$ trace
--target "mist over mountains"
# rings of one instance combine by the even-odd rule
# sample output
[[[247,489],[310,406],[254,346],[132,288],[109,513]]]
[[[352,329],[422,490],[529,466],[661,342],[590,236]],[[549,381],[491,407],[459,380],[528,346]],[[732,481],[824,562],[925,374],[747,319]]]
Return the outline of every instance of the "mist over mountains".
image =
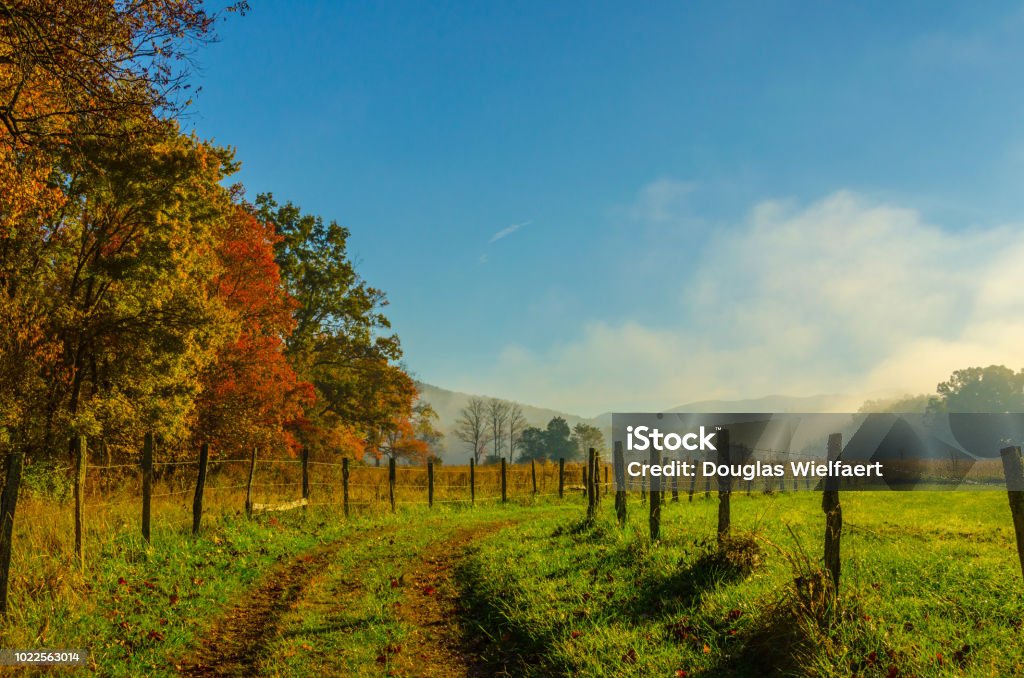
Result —
[[[856,411],[864,402],[863,398],[842,394],[822,394],[802,397],[774,395],[751,399],[733,400],[710,400],[690,402],[668,408],[664,412],[691,412],[695,413],[730,412],[783,412],[804,413],[849,412]],[[438,415],[437,426],[445,436],[442,446],[441,456],[447,463],[458,464],[468,463],[470,453],[466,445],[451,434],[461,411],[473,397],[488,398],[492,396],[454,391],[423,382],[417,382],[421,400],[431,405]],[[581,422],[596,426],[609,433],[613,414],[609,411],[594,417],[585,417],[553,409],[518,403],[522,408],[527,425],[544,428],[553,417],[562,417],[572,427]]]

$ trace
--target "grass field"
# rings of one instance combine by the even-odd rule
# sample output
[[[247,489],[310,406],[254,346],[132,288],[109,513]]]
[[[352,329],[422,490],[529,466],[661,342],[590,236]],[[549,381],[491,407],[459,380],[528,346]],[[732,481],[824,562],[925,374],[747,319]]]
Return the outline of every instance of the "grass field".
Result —
[[[98,675],[418,675],[601,676],[791,675],[846,676],[1015,675],[1024,673],[1024,586],[1018,569],[1005,492],[845,493],[841,603],[828,613],[815,607],[814,576],[820,559],[823,524],[819,493],[736,495],[733,500],[733,543],[723,553],[714,548],[717,502],[699,497],[664,506],[661,542],[648,542],[645,508],[633,494],[626,528],[613,524],[611,497],[602,502],[600,519],[588,523],[580,494],[501,504],[409,506],[394,514],[374,510],[346,521],[334,505],[246,519],[232,502],[212,505],[201,536],[188,535],[188,513],[160,507],[151,546],[136,537],[134,512],[111,511],[88,532],[86,572],[75,566],[66,540],[66,509],[37,501],[23,504],[26,531],[39,516],[52,516],[48,527],[21,537],[12,587],[12,613],[0,632],[0,647],[89,648]]]

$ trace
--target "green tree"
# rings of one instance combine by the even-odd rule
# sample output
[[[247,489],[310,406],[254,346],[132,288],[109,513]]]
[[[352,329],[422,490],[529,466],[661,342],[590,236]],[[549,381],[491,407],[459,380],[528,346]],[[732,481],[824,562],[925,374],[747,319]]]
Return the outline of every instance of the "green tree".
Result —
[[[300,378],[315,385],[316,405],[309,411],[304,443],[312,448],[331,448],[344,429],[354,429],[366,438],[373,454],[376,443],[394,432],[398,418],[411,418],[416,392],[410,378],[396,363],[402,357],[399,340],[382,311],[387,302],[383,292],[368,285],[359,275],[347,253],[348,229],[315,215],[305,214],[293,203],[278,204],[270,194],[260,194],[255,201],[258,218],[273,224],[280,240],[275,247],[277,261],[286,290],[296,300],[295,329],[287,341],[286,353]]]
[[[530,426],[523,429],[520,434],[518,442],[518,447],[520,450],[520,461],[524,461],[539,460],[548,458],[547,440],[546,431],[534,426]]]
[[[591,448],[595,448],[600,455],[605,455],[607,451],[603,432],[597,427],[582,422],[578,422],[573,428],[572,439],[577,449],[581,454],[585,454]]]
[[[937,396],[929,402],[929,412],[985,413],[1024,412],[1024,370],[1017,372],[1003,365],[991,365],[987,367],[971,367],[955,371],[948,380],[937,385]]]
[[[554,459],[564,458],[568,460],[577,458],[581,452],[572,437],[570,429],[564,418],[556,416],[549,421],[545,432],[546,444],[549,458]]]

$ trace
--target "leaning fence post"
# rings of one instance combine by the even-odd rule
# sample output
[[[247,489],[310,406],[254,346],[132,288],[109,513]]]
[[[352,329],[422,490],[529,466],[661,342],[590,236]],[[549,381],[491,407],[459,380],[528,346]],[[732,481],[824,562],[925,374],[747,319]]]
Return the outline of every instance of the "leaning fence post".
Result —
[[[257,459],[257,449],[254,445],[251,452],[250,466],[248,475],[247,484],[245,506],[246,515],[251,517],[253,510],[252,492],[253,488],[255,470]]]
[[[824,543],[824,560],[825,568],[829,575],[834,596],[838,594],[840,579],[840,544],[842,528],[842,513],[839,496],[839,476],[828,475],[825,480],[822,502],[822,507],[826,517],[826,525]],[[839,458],[842,446],[842,435],[838,433],[828,435],[828,460],[833,461]]]
[[[1010,508],[1013,522],[1016,540],[1018,557],[1021,565],[1022,575],[1024,575],[1024,465],[1022,465],[1021,451],[1020,447],[1008,447],[1001,450],[1001,456],[1007,488]]]
[[[434,495],[434,470],[433,461],[427,461],[427,468],[428,492],[428,508],[432,508]]]
[[[537,487],[537,481],[535,460],[531,458],[531,471],[532,485],[533,495],[537,495],[538,492]]]
[[[719,500],[717,537],[720,545],[728,536],[731,525],[730,502],[731,498],[731,474],[718,474],[718,496]],[[731,460],[730,439],[728,429],[718,431],[717,442],[719,463],[728,467]]]
[[[342,459],[343,500],[343,509],[345,517],[349,517],[349,460],[347,457]]]
[[[207,473],[209,450],[209,444],[204,442],[200,449],[200,453],[198,474],[193,506],[193,517],[192,534],[197,535],[200,529],[202,510],[203,496]]]
[[[389,498],[391,510],[394,514],[395,510],[395,495],[396,473],[396,461],[393,456],[389,460],[388,472],[389,492]]]
[[[145,433],[142,457],[142,535],[146,542],[150,542],[151,501],[153,474],[153,451],[154,441],[152,433]]]
[[[507,502],[507,465],[506,461],[503,457],[500,464],[501,468],[501,500],[503,504]]]
[[[470,485],[471,505],[475,505],[475,459],[470,457]]]
[[[309,456],[308,448],[303,447],[301,451],[302,488],[303,510],[306,510],[308,506],[309,492],[309,478],[308,474]]]
[[[6,459],[6,469],[4,485],[0,498],[0,617],[6,617],[8,610],[8,586],[12,545],[14,518],[22,472],[24,457],[24,451],[16,448],[8,452]]]
[[[559,458],[559,466],[558,489],[558,496],[560,499],[563,498],[564,492],[564,474],[565,458]]]
[[[649,524],[651,542],[659,540],[661,509],[660,511],[661,488],[660,476],[656,476],[652,474],[650,480],[650,495]],[[649,462],[652,467],[660,465],[660,452],[652,445]]]
[[[75,524],[75,554],[81,568],[84,569],[85,563],[83,546],[84,524],[84,496],[86,476],[87,452],[87,441],[85,435],[78,435],[74,440],[75,466],[75,479],[74,492],[75,512],[74,516]]]
[[[621,441],[616,441],[614,447],[613,458],[615,482],[615,507],[618,522],[620,526],[624,526],[626,522],[626,480],[624,454],[623,447]]]

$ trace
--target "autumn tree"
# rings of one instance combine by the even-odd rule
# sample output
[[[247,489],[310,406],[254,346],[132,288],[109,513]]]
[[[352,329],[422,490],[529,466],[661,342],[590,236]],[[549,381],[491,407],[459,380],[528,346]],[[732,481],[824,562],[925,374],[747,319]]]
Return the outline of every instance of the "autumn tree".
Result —
[[[231,336],[219,349],[215,360],[203,374],[203,387],[198,405],[199,421],[196,437],[214,444],[216,450],[238,452],[258,446],[296,451],[298,444],[294,433],[302,426],[305,410],[313,404],[315,397],[312,386],[299,380],[284,354],[285,340],[292,332],[295,303],[283,288],[274,254],[274,246],[279,239],[270,225],[259,222],[247,205],[238,205],[224,222],[219,236],[218,251],[220,269],[211,286],[213,298],[223,304],[229,316]]]
[[[383,292],[366,284],[347,255],[348,230],[335,222],[325,222],[321,217],[305,214],[293,203],[278,204],[270,194],[262,194],[255,200],[258,219],[273,226],[280,238],[275,245],[275,256],[285,289],[296,301],[294,332],[286,339],[286,354],[300,378],[315,385],[316,404],[307,411],[308,426],[303,433],[303,443],[314,449],[332,450],[343,434],[363,435],[372,449],[400,420],[410,418],[417,393],[413,382],[397,363],[401,356],[400,344],[382,310],[387,301]]]

